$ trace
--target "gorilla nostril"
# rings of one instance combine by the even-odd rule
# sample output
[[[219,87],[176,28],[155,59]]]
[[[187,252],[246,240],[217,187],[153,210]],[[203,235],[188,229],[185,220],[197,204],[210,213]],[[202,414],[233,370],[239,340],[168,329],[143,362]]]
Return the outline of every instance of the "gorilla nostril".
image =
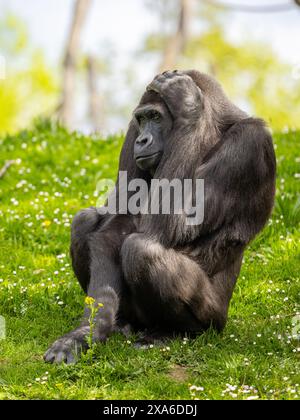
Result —
[[[142,137],[137,140],[137,143],[141,146],[150,145],[152,142],[152,135],[149,135]]]

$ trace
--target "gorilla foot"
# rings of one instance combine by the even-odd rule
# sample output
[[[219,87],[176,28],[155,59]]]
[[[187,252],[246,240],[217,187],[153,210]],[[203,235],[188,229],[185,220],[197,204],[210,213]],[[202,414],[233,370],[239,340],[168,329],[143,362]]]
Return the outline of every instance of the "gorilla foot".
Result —
[[[87,350],[88,346],[86,338],[88,336],[90,329],[88,326],[82,326],[67,334],[56,341],[52,345],[47,351],[44,356],[45,362],[50,363],[64,363],[71,364],[76,362],[82,351]]]
[[[145,331],[141,333],[140,333],[137,340],[134,345],[135,348],[142,349],[148,349],[154,347],[152,346],[161,347],[163,346],[173,338],[174,338],[173,334],[169,333],[155,331],[153,332],[149,331]]]
[[[134,330],[130,324],[126,324],[121,326],[116,326],[113,331],[113,333],[117,333],[122,334],[125,338],[129,338],[133,333]]]

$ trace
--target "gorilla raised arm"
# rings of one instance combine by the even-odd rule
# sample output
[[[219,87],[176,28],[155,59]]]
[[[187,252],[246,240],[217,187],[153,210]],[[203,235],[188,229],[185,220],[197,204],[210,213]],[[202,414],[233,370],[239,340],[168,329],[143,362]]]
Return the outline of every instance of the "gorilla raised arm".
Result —
[[[133,115],[121,154],[119,171],[127,171],[127,181],[142,179],[150,186],[153,180],[204,179],[204,193],[203,197],[204,217],[202,224],[187,224],[187,213],[153,214],[103,214],[95,208],[85,209],[75,216],[72,226],[71,252],[74,271],[84,291],[105,307],[95,316],[94,341],[105,341],[113,331],[128,331],[128,325],[135,331],[148,331],[148,339],[169,336],[175,333],[197,334],[212,326],[219,330],[225,327],[230,299],[238,276],[245,247],[264,226],[272,210],[275,187],[275,158],[271,137],[262,120],[249,117],[228,100],[219,84],[211,77],[196,71],[174,72],[159,74],[148,87]],[[55,342],[45,355],[46,362],[73,362],[76,355],[87,346],[86,337],[89,332],[88,311],[86,309],[81,326]],[[116,191],[118,198],[123,194],[117,179]]]

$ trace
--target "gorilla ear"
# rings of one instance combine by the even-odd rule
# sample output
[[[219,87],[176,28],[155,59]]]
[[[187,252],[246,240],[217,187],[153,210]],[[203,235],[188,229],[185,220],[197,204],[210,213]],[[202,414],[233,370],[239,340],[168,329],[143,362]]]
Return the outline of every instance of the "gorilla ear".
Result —
[[[204,104],[204,95],[202,91],[198,85],[197,84],[198,92],[199,90],[201,104]]]

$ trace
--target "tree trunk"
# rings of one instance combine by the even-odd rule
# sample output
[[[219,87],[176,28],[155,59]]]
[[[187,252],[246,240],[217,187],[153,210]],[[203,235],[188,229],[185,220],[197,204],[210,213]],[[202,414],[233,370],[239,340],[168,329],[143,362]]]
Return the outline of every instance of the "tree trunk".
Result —
[[[192,0],[180,0],[180,11],[179,15],[177,31],[169,40],[164,53],[162,62],[160,66],[160,72],[167,70],[173,69],[179,56],[184,52],[188,40],[189,34],[189,27],[191,18]]]
[[[89,96],[89,116],[92,122],[95,131],[100,131],[103,127],[103,112],[102,101],[98,91],[97,80],[98,71],[97,73],[97,64],[95,58],[90,55],[87,59],[88,90]]]
[[[62,90],[62,98],[59,113],[60,120],[68,127],[72,125],[74,105],[75,78],[76,74],[76,68],[78,61],[79,52],[80,36],[88,10],[91,4],[91,0],[76,0],[73,15],[73,17],[69,34],[67,41],[64,59]]]

